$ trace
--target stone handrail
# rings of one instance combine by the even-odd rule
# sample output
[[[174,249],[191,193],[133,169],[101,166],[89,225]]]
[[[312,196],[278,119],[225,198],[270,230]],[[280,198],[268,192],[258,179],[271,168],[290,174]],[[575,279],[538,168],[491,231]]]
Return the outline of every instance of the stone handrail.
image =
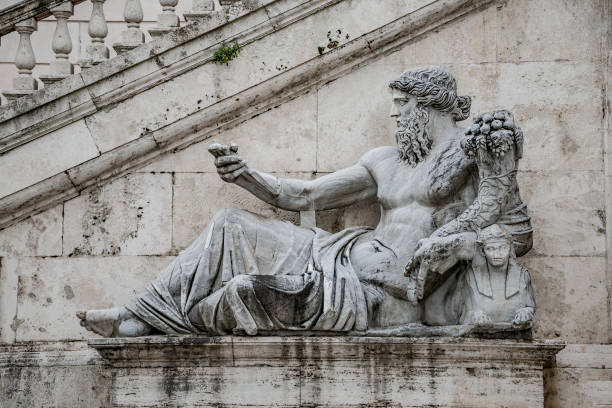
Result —
[[[9,102],[37,91],[40,84],[32,74],[36,61],[30,38],[32,33],[37,30],[37,21],[52,15],[56,21],[55,33],[50,45],[57,58],[49,66],[49,72],[39,78],[45,86],[63,79],[74,73],[74,64],[68,59],[73,47],[67,23],[68,19],[73,15],[74,6],[86,0],[22,0],[0,10],[0,36],[15,31],[19,32],[20,38],[15,60],[18,74],[13,80],[13,89],[1,92]],[[105,43],[108,31],[104,10],[105,0],[89,0],[92,4],[92,11],[89,23],[88,32],[92,43],[86,48],[85,55],[78,63],[83,70],[109,59],[109,49]],[[120,41],[113,44],[114,50],[120,55],[144,43],[145,37],[139,26],[143,19],[143,11],[140,0],[125,0],[124,17],[127,27],[120,35]],[[191,12],[184,15],[187,21],[207,21],[212,22],[225,21],[229,18],[222,7],[229,11],[239,3],[243,4],[241,0],[225,0],[221,3],[217,0],[194,0]],[[159,0],[163,12],[158,15],[158,26],[148,30],[153,39],[180,27],[180,21],[175,9],[180,0]]]
[[[45,18],[52,14],[51,9],[58,6],[67,0],[22,0],[8,5],[7,7],[0,9],[0,37],[16,30],[14,25],[30,18],[34,18],[36,20],[40,20]],[[75,5],[86,0],[72,0],[71,2]]]
[[[145,165],[167,152],[178,150],[216,135],[289,100],[293,99],[395,50],[419,36],[436,29],[469,13],[492,4],[494,0],[432,0],[427,5],[406,10],[406,14],[371,31],[359,33],[342,45],[322,54],[315,48],[297,52],[290,68],[279,72],[270,70],[257,77],[242,75],[224,83],[221,99],[193,100],[193,106],[168,116],[165,104],[150,104],[146,111],[138,114],[136,129],[127,130],[134,121],[121,118],[108,138],[104,127],[96,130],[97,148],[85,120],[93,115],[104,115],[108,107],[136,100],[138,95],[195,69],[208,65],[221,42],[232,43],[255,50],[264,49],[267,45],[257,41],[343,2],[340,0],[301,0],[297,7],[294,0],[264,0],[259,8],[226,24],[219,24],[212,31],[207,25],[193,24],[66,79],[55,85],[0,108],[0,163],[15,173],[29,164],[32,157],[31,150],[25,148],[10,152],[18,146],[29,145],[36,149],[58,141],[47,137],[61,134],[79,139],[81,154],[70,162],[54,164],[53,170],[42,166],[39,173],[28,172],[27,177],[18,183],[5,180],[3,193],[0,197],[0,229],[77,195],[83,190],[118,177]],[[168,88],[162,91],[171,98],[184,98],[184,89]]]

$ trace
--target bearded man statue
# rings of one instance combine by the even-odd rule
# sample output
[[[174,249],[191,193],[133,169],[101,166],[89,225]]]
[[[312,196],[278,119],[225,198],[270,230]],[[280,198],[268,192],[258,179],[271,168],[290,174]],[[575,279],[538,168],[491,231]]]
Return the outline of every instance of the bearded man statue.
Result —
[[[456,83],[451,73],[441,67],[426,67],[407,71],[390,83],[392,94],[391,116],[397,123],[397,145],[380,147],[366,153],[352,166],[312,180],[302,180],[279,178],[250,168],[237,152],[237,146],[215,143],[209,148],[220,176],[224,181],[237,184],[265,202],[285,210],[308,211],[338,208],[373,199],[379,202],[381,217],[376,228],[352,227],[333,234],[315,227],[307,228],[237,209],[225,209],[216,214],[198,239],[181,253],[140,295],[123,307],[77,312],[83,326],[104,336],[136,336],[154,333],[180,334],[201,333],[213,335],[235,333],[262,334],[285,330],[347,332],[394,327],[423,322],[426,312],[441,315],[442,302],[415,301],[415,279],[403,276],[406,263],[418,264],[417,248],[436,246],[421,241],[462,213],[476,199],[479,176],[474,158],[464,152],[460,142],[465,133],[455,122],[468,118],[471,98],[457,95]],[[462,257],[454,255],[452,264],[443,267],[451,271]],[[443,285],[437,284],[436,291],[445,290]]]

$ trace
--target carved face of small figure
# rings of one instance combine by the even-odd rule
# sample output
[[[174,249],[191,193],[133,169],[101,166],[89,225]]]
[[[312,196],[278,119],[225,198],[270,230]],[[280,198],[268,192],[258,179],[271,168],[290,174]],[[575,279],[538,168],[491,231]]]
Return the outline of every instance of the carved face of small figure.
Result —
[[[487,260],[490,265],[498,267],[506,264],[510,255],[510,244],[506,241],[491,241],[493,242],[488,242],[483,245],[483,249]]]

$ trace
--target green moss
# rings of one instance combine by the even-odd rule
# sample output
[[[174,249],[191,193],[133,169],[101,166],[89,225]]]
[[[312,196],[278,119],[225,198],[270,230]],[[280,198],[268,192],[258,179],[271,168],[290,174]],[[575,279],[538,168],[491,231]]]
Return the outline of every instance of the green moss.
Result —
[[[241,50],[240,46],[236,41],[231,45],[227,45],[224,43],[222,43],[219,49],[217,49],[213,55],[213,62],[217,64],[222,64],[227,63],[237,57]]]

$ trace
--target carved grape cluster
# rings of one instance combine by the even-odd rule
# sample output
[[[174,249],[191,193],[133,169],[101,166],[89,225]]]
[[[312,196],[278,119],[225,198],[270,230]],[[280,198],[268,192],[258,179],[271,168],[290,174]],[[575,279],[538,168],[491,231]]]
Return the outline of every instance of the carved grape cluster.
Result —
[[[465,133],[466,137],[462,140],[461,145],[464,151],[469,157],[473,158],[479,150],[488,151],[492,153],[497,157],[503,157],[506,152],[514,145],[516,148],[517,159],[522,156],[522,149],[523,137],[521,129],[515,124],[513,116],[509,111],[504,110],[500,110],[475,116],[472,125]]]

